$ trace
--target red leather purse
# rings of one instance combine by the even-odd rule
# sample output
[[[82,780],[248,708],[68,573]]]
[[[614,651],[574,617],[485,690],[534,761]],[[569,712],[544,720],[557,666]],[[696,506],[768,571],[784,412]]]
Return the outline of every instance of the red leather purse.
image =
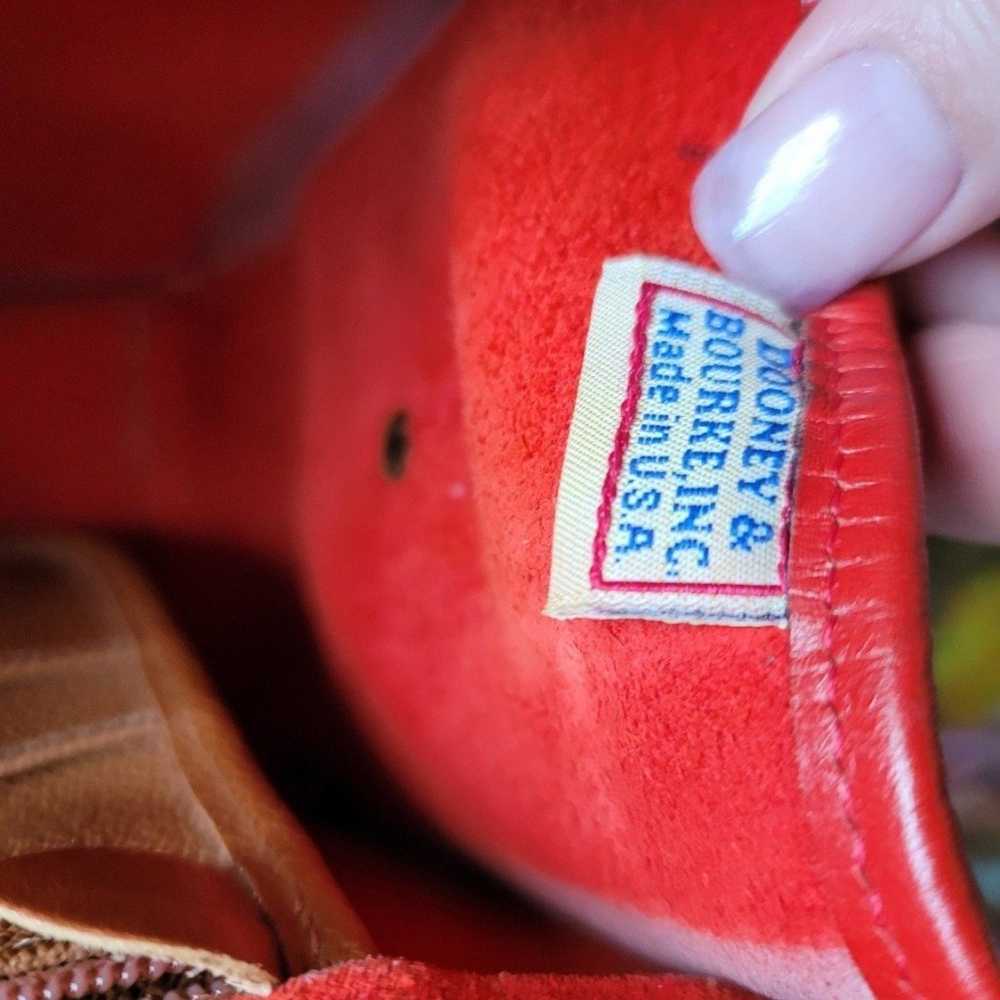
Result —
[[[376,997],[738,997],[738,986],[775,1000],[1000,997],[1000,980],[945,797],[929,682],[918,433],[887,291],[868,285],[807,318],[801,328],[803,401],[787,543],[787,627],[545,617],[556,500],[596,284],[605,260],[637,252],[712,268],[688,218],[689,189],[702,163],[735,126],[757,83],[802,16],[799,0],[548,3],[472,1],[308,177],[286,227],[237,265],[217,248],[234,246],[205,225],[228,191],[245,191],[246,164],[279,162],[260,144],[336,38],[350,37],[356,5],[221,5],[182,11],[106,3],[104,13],[15,3],[5,34],[7,140],[0,159],[6,206],[0,253],[7,304],[0,314],[0,515],[6,524],[96,527],[237,548],[297,574],[330,666],[390,769],[447,834],[507,879],[674,970],[735,983],[733,989],[683,978],[487,977],[369,957],[284,986],[288,1000]],[[282,684],[281,665],[263,664],[272,685]]]

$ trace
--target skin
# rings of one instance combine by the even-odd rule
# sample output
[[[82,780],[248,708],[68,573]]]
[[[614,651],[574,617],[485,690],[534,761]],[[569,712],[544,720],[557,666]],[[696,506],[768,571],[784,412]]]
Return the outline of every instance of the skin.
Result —
[[[994,228],[1000,205],[1000,0],[819,0],[773,66],[747,110],[745,124],[836,57],[861,49],[878,49],[896,55],[906,63],[943,116],[955,140],[962,163],[961,179],[935,218],[904,246],[874,269],[874,274],[891,275],[899,295],[925,436],[928,520],[931,531],[979,541],[1000,542],[1000,232]],[[820,286],[827,276],[814,273],[804,278]]]

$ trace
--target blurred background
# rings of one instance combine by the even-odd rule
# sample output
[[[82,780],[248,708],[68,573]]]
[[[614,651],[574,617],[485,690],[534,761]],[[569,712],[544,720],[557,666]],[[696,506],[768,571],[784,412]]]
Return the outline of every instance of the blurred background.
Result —
[[[931,538],[929,552],[934,645],[933,667],[938,693],[938,709],[951,797],[966,844],[971,867],[987,904],[995,940],[1000,939],[1000,548],[959,543]]]

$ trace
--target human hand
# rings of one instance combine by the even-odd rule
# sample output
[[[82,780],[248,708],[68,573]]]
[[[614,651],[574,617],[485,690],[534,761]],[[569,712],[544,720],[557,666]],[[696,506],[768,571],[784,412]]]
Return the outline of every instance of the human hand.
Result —
[[[1000,233],[993,228],[1000,204],[1000,0],[821,0],[783,51],[751,103],[740,130],[705,167],[694,188],[692,212],[701,239],[726,272],[801,313],[817,307],[868,276],[894,274],[903,314],[916,327],[909,348],[921,394],[927,450],[928,519],[931,530],[1000,543]]]

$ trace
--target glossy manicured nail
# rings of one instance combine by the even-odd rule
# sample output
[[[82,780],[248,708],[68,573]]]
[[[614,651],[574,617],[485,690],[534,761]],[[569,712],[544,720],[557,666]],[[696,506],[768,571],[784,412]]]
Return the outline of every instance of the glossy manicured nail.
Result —
[[[958,149],[947,123],[907,66],[895,56],[873,49],[845,54],[809,76],[746,125],[718,151],[699,176],[693,192],[692,211],[696,231],[722,268],[735,278],[775,298],[798,314],[820,305],[873,272],[932,223],[954,191],[963,171]]]

